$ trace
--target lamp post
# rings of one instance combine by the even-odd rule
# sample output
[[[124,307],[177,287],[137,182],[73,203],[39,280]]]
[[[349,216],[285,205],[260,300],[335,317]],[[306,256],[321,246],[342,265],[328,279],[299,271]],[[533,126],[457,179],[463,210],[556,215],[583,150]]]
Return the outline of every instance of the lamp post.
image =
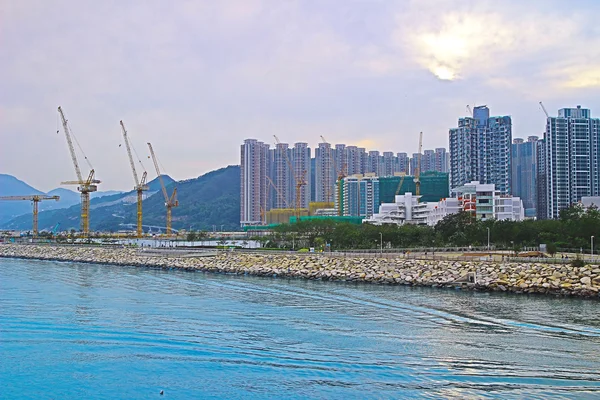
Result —
[[[382,234],[380,231],[380,252],[382,255]]]
[[[487,249],[489,253],[490,250],[490,229],[491,228],[487,227]]]
[[[593,243],[594,237],[592,234],[591,239],[591,257],[593,260],[593,253],[594,255],[593,247]]]

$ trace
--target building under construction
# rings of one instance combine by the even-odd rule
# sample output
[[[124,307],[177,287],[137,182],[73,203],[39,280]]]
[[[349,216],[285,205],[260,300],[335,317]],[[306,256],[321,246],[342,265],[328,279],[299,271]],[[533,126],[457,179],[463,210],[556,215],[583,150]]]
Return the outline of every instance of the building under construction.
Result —
[[[420,178],[420,202],[437,202],[444,198],[449,197],[449,174],[431,171],[421,173]],[[396,195],[402,195],[409,192],[415,194],[416,192],[416,185],[414,181],[414,176],[405,176],[379,177],[379,205],[383,203],[394,203]]]

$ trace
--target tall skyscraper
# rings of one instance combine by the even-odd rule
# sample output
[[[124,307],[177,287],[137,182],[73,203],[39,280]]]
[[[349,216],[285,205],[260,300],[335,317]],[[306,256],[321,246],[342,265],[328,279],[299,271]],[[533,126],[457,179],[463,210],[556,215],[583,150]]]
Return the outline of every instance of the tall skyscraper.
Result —
[[[379,151],[373,150],[375,151],[369,151],[368,154],[368,161],[366,170],[363,172],[368,173],[373,173],[377,175],[378,177],[380,174],[380,155]]]
[[[254,139],[247,139],[241,146],[240,179],[240,222],[242,226],[251,225],[257,225],[265,222],[265,214],[267,210],[267,181],[266,179],[268,167],[269,145]]]
[[[329,143],[319,143],[318,147],[315,151],[315,201],[320,202],[333,202],[335,193],[334,185],[335,181],[333,163],[333,152]]]
[[[537,158],[538,136],[529,136],[527,142],[519,138],[513,140],[512,149],[512,195],[521,198],[523,202],[525,210],[525,216],[530,217],[536,216],[537,168]]]
[[[536,166],[536,209],[537,219],[548,219],[546,214],[547,210],[546,187],[546,162],[545,139],[537,140],[536,147],[537,147],[536,152],[537,159]]]
[[[448,171],[449,160],[448,159],[448,154],[445,148],[436,148],[435,151],[435,164],[434,171],[447,173]]]
[[[273,175],[271,178],[275,185],[275,191],[276,195],[274,201],[274,208],[278,209],[285,208],[293,208],[294,196],[293,197],[294,185],[294,179],[288,161],[291,157],[290,150],[287,143],[279,143],[275,145],[273,161]]]
[[[402,172],[406,174],[410,174],[410,163],[409,165],[410,160],[407,153],[401,152],[402,153],[397,153],[397,168],[396,172]]]
[[[478,181],[483,184],[494,184],[497,190],[506,195],[511,193],[512,170],[511,161],[512,123],[510,116],[489,117],[489,110],[487,106],[479,106],[474,108],[472,117],[466,117],[458,119],[458,127],[449,130],[451,188],[459,187],[472,181]]]
[[[547,119],[544,141],[546,186],[544,195],[547,199],[545,218],[558,218],[560,211],[581,200],[582,196],[598,196],[600,191],[600,119],[591,117],[590,109],[577,108],[564,108],[559,110],[558,117],[551,117]]]
[[[347,175],[348,168],[348,164],[347,153],[345,144],[336,144],[334,153],[335,163],[335,175],[336,175],[335,179],[337,179],[337,174],[343,173]]]
[[[396,171],[397,173],[396,161],[393,152],[383,152],[380,176],[393,176]]]
[[[424,150],[423,154],[422,155],[422,161],[421,172],[436,171],[435,155],[435,151],[433,150]]]
[[[347,146],[346,149],[347,168],[346,173],[348,175],[360,174],[361,168],[361,156],[359,153],[359,149],[355,146]]]
[[[294,168],[294,176],[303,179],[305,183],[301,190],[300,197],[300,208],[308,208],[311,198],[311,170],[310,172],[311,164],[311,151],[307,143],[299,142],[294,144],[294,148],[292,150],[292,156],[291,161]],[[294,186],[293,190],[294,204],[296,197],[296,186]]]
[[[415,175],[419,165],[419,159],[421,159],[421,172],[423,167],[422,160],[422,155],[418,153],[413,153],[411,158],[410,159],[410,173],[411,175]]]

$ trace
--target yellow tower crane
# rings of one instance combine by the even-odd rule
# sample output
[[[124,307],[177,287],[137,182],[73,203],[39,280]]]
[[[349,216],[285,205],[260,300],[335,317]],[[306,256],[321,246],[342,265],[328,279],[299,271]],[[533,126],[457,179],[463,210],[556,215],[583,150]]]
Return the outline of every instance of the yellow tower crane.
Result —
[[[80,169],[71,137],[71,132],[68,123],[60,106],[57,108],[62,121],[63,128],[77,177],[77,181],[70,181],[60,182],[64,185],[80,185],[76,188],[81,194],[81,229],[83,237],[88,237],[89,233],[89,213],[90,193],[97,191],[97,184],[101,183],[101,181],[94,178],[95,172],[88,159],[84,153],[84,157],[90,168],[89,174],[86,180],[84,180]]]
[[[420,190],[420,183],[421,185],[420,178],[421,169],[422,149],[422,142],[423,134],[424,133],[420,132],[419,139],[418,157],[419,157],[417,161],[417,167],[415,172],[414,181],[416,190],[417,202],[419,202]]]
[[[165,199],[165,206],[167,211],[166,222],[166,234],[171,235],[172,213],[172,208],[176,207],[180,204],[177,199],[177,188],[174,188],[172,195],[169,198],[159,167],[158,162],[152,147],[151,143],[147,143],[149,148],[154,165],[160,182],[163,195]]]
[[[142,212],[143,192],[150,189],[146,183],[147,175],[146,171],[143,172],[141,180],[138,177],[129,142],[126,129],[122,120],[121,119],[120,123],[122,130],[123,137],[125,142],[127,152],[134,179],[134,189],[137,193],[137,237],[141,238],[143,234],[142,219]]]
[[[32,228],[33,232],[33,236],[35,239],[38,235],[38,203],[44,200],[55,200],[57,201],[61,198],[58,196],[36,195],[29,195],[25,196],[6,196],[0,197],[0,200],[7,201],[21,201],[19,200],[31,201],[33,205],[33,223]]]
[[[298,175],[296,175],[294,169],[290,160],[288,156],[287,152],[284,152],[285,158],[292,175],[294,177],[296,190],[295,203],[295,207],[296,221],[299,222],[300,218],[301,188],[306,184],[305,178],[306,170],[304,170]],[[275,139],[277,144],[281,144],[281,143],[276,135],[273,135]]]

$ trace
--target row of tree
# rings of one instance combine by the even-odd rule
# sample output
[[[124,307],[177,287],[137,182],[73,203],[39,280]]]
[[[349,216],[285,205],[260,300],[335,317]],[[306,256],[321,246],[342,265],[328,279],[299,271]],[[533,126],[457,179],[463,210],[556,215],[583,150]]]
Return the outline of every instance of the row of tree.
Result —
[[[479,221],[472,214],[465,212],[449,215],[435,226],[413,225],[386,225],[354,224],[329,220],[313,220],[276,226],[271,234],[256,239],[264,241],[266,246],[284,248],[323,247],[328,244],[333,250],[354,249],[375,249],[381,246],[394,248],[439,247],[456,246],[460,247],[477,246],[487,247],[489,236],[490,245],[496,248],[515,249],[527,247],[536,247],[540,244],[546,244],[551,252],[554,249],[582,249],[589,251],[593,235],[600,234],[600,211],[596,208],[583,209],[579,204],[562,211],[558,220],[499,221],[495,220]]]

